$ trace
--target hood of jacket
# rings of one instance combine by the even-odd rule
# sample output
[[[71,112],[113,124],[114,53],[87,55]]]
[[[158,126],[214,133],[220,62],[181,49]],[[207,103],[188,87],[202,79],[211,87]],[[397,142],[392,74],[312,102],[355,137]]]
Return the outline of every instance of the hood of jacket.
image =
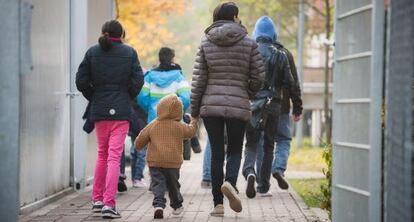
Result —
[[[184,79],[181,70],[172,70],[166,71],[152,70],[148,72],[147,72],[145,76],[145,81],[149,83],[152,83],[156,85],[161,88],[166,88],[174,82],[178,82]]]
[[[183,106],[181,102],[178,97],[174,94],[173,94],[163,97],[157,106],[157,119],[160,120],[171,120],[180,121],[182,117],[183,113]]]
[[[229,46],[233,45],[241,40],[247,35],[247,31],[245,27],[235,22],[231,21],[220,20],[215,22],[205,30],[205,34],[207,39],[215,44],[219,46]]]
[[[272,42],[276,42],[278,37],[276,28],[271,18],[267,16],[262,16],[256,22],[253,34],[255,40],[257,41],[257,38],[262,37],[263,39],[263,37],[271,39]]]

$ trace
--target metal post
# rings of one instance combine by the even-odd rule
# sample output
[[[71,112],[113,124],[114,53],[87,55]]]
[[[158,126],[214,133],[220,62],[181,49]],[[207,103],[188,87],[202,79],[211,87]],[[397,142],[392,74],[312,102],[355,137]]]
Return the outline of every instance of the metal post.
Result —
[[[1,152],[0,159],[0,178],[2,178],[0,193],[0,217],[2,221],[17,221],[19,210],[19,78],[20,73],[19,50],[20,50],[19,43],[20,32],[19,17],[19,0],[0,0],[0,13],[3,19],[0,25],[0,30],[5,30],[2,34],[3,41],[0,41],[0,118],[0,148]]]
[[[300,0],[299,5],[299,15],[298,36],[298,65],[297,69],[299,74],[299,78],[301,86],[302,91],[303,93],[303,77],[304,63],[303,59],[304,55],[304,47],[305,17],[304,0]],[[301,148],[303,145],[303,120],[301,120],[297,122],[296,127],[296,134],[297,148]]]
[[[384,24],[385,20],[384,3],[382,0],[376,0],[372,2],[374,5],[372,13],[372,42],[371,44],[372,52],[370,82],[370,93],[371,97],[370,116],[369,114],[370,122],[369,141],[371,146],[369,154],[369,165],[370,169],[369,188],[370,193],[369,204],[369,217],[371,222],[378,221],[383,221],[382,212],[382,201],[383,203],[382,192],[383,188],[382,183],[383,166],[382,159],[383,152],[382,135],[382,120],[381,113],[383,97],[382,92],[383,92],[384,60],[384,44],[385,40],[384,35]]]
[[[84,187],[86,183],[85,173],[86,169],[87,141],[87,134],[82,129],[83,123],[82,118],[83,112],[86,106],[86,100],[76,92],[75,77],[78,67],[82,60],[87,48],[88,30],[87,24],[88,19],[87,15],[88,11],[88,1],[80,0],[71,0],[70,5],[70,30],[71,35],[70,46],[70,91],[71,101],[70,105],[71,109],[71,139],[70,137],[71,145],[71,180],[72,186],[76,189],[80,189]]]

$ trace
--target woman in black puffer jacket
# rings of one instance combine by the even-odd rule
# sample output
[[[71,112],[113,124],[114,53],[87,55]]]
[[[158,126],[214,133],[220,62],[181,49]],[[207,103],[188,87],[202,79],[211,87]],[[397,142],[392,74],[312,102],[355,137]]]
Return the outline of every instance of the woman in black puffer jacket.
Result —
[[[95,168],[92,197],[93,205],[93,211],[96,213],[102,213],[102,217],[115,218],[119,218],[120,214],[115,210],[115,199],[118,180],[120,172],[120,159],[123,149],[124,142],[128,132],[132,113],[131,100],[135,98],[140,91],[143,84],[143,75],[136,51],[132,48],[122,43],[121,39],[125,34],[123,27],[118,21],[113,20],[105,23],[102,28],[102,35],[99,39],[99,45],[92,46],[87,52],[80,66],[76,75],[76,85],[78,89],[90,103],[90,111],[87,118],[95,123],[96,133],[98,145],[98,155]]]

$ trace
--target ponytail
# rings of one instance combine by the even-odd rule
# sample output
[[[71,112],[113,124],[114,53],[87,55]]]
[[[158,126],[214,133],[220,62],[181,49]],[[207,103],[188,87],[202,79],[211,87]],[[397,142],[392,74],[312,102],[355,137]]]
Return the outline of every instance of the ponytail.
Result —
[[[100,46],[104,51],[108,51],[112,48],[113,44],[112,42],[115,38],[117,40],[119,39],[126,34],[121,24],[116,20],[112,20],[107,22],[102,26],[102,34],[98,41]]]
[[[109,51],[112,47],[112,41],[111,41],[108,33],[104,33],[99,39],[99,44],[104,51]]]

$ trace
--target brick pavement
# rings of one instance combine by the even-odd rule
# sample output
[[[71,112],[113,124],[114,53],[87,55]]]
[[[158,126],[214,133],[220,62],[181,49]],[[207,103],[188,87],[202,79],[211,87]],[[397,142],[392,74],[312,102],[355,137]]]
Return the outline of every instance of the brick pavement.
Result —
[[[273,197],[249,199],[244,194],[246,183],[242,176],[239,177],[238,185],[243,205],[243,209],[241,213],[236,213],[231,210],[225,199],[225,216],[222,218],[210,217],[209,213],[212,207],[212,199],[211,190],[200,189],[202,160],[202,154],[193,154],[191,161],[185,161],[182,168],[180,181],[182,185],[182,192],[184,199],[184,214],[177,216],[171,215],[172,209],[167,207],[164,213],[165,221],[193,222],[212,221],[218,222],[237,221],[273,221],[278,222],[295,221],[299,222],[312,221],[320,221],[313,211],[307,207],[296,193],[291,190],[287,191],[283,191],[277,188],[274,180],[272,180],[272,189]],[[75,193],[30,214],[21,216],[19,221],[23,222],[32,221],[106,221],[98,217],[91,216],[90,187],[81,192]],[[153,220],[152,193],[144,189],[131,188],[130,180],[128,192],[118,195],[117,202],[117,207],[123,217],[113,221],[137,221],[144,222]]]

